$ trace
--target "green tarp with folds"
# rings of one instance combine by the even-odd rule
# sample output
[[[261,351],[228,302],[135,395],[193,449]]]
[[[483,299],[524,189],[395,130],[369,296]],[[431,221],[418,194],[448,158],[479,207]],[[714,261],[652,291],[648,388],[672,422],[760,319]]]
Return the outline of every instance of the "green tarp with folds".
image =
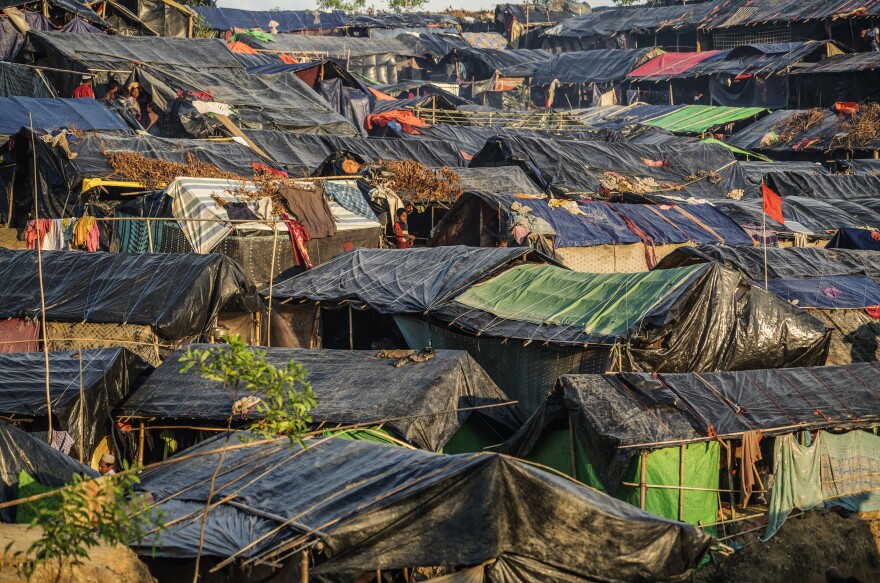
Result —
[[[455,300],[460,304],[490,313],[499,318],[529,322],[535,324],[550,324],[581,327],[587,333],[618,337],[624,334],[651,310],[697,273],[694,269],[686,268],[627,274],[591,274],[575,272],[549,265],[520,265],[464,292]]]
[[[755,107],[744,108],[740,107],[711,106],[703,105],[690,105],[650,120],[644,121],[643,124],[661,128],[674,133],[702,133],[714,127],[752,117],[767,111],[765,108]]]

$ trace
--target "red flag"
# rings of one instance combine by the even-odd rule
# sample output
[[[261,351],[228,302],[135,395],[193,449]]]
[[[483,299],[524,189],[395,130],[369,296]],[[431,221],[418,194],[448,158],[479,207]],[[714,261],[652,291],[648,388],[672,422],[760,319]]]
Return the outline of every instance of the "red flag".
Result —
[[[780,224],[784,224],[784,219],[782,209],[782,198],[762,182],[763,207],[763,211],[771,218]]]

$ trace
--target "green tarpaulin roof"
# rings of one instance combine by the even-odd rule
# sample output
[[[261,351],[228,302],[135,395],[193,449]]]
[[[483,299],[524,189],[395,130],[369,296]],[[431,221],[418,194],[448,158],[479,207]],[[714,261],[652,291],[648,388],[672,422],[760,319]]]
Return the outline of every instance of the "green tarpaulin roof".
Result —
[[[457,298],[456,302],[472,308],[493,314],[499,318],[541,324],[580,327],[588,334],[602,334],[610,337],[622,335],[683,284],[697,275],[698,271],[691,267],[630,274],[592,274],[575,272],[549,265],[520,265],[469,289]]]
[[[702,133],[716,126],[752,117],[767,111],[765,108],[753,107],[748,108],[700,105],[690,105],[644,122],[644,124],[661,128],[674,133]]]
[[[752,157],[765,162],[774,162],[771,158],[749,150],[741,148],[715,138],[707,138],[702,140],[703,143],[708,143],[720,145],[728,149],[734,153]]]

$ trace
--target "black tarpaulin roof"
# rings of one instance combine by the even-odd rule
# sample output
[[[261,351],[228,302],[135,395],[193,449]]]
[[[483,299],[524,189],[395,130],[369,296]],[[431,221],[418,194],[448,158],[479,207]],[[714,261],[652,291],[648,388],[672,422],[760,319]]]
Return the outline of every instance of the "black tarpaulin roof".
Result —
[[[307,299],[313,301],[341,301],[346,300],[362,302],[381,313],[392,314],[426,312],[474,282],[521,258],[531,251],[513,248],[479,248],[459,246],[432,248],[414,248],[403,250],[357,249],[339,255],[326,263],[292,278],[274,284],[272,294],[273,300],[294,299]]]
[[[542,195],[543,191],[528,176],[520,167],[474,167],[457,169],[456,170],[460,177],[463,192]]]
[[[55,32],[32,32],[28,33],[29,39],[39,48],[49,54],[54,66],[66,69],[113,70],[129,71],[134,63],[168,67],[178,70],[201,71],[216,69],[226,69],[228,74],[234,74],[230,69],[236,69],[238,73],[243,73],[243,67],[221,39],[195,39],[189,38],[78,34]]]
[[[402,33],[396,37],[397,40],[407,45],[413,53],[441,59],[456,49],[462,49],[469,48],[472,46],[460,36],[455,34],[431,33]]]
[[[862,135],[850,137],[843,126],[847,119],[842,119],[829,109],[814,110],[779,110],[747,126],[730,137],[729,142],[744,149],[781,152],[824,152],[834,149],[862,148],[867,149],[880,149],[880,134],[864,139]],[[803,119],[815,112],[822,113],[822,119],[804,131],[792,132],[786,129],[789,123],[797,128],[798,118]]]
[[[320,53],[324,57],[339,59],[377,55],[415,56],[406,44],[396,39],[379,39],[355,37],[342,37],[283,34],[274,35],[275,42],[262,41],[246,34],[241,34],[236,38],[257,49],[298,53]]]
[[[44,486],[60,487],[70,483],[75,474],[91,477],[98,477],[98,473],[33,436],[4,421],[0,421],[0,487],[0,502],[7,502],[18,498],[18,487],[20,471],[24,471]],[[15,513],[15,507],[0,509],[0,518],[5,522],[13,522]]]
[[[880,176],[839,174],[827,175],[819,175],[811,173],[785,172],[772,172],[767,175],[766,182],[776,193],[784,199],[788,197],[799,197],[824,200],[828,201],[869,199],[877,197],[880,192]]]
[[[425,565],[471,566],[484,564],[487,582],[558,579],[595,582],[613,572],[619,580],[669,580],[686,576],[697,565],[711,543],[711,537],[691,526],[662,519],[558,476],[498,454],[444,455],[375,443],[334,438],[307,441],[308,449],[290,448],[287,441],[256,444],[228,451],[221,462],[218,453],[199,455],[221,448],[228,438],[221,435],[186,451],[195,458],[143,472],[139,489],[151,493],[171,525],[155,540],[146,540],[139,549],[162,556],[195,557],[199,547],[199,520],[173,521],[197,508],[203,509],[209,494],[210,477],[221,463],[214,491],[221,494],[235,489],[235,499],[207,513],[204,555],[224,558],[243,548],[242,557],[275,558],[278,544],[320,538],[328,550],[311,570],[312,574],[351,578],[360,573]],[[265,516],[273,516],[287,524],[274,535],[258,542],[257,537],[278,524]]]
[[[600,375],[568,375],[561,377],[545,404],[534,413],[523,429],[505,445],[505,449],[522,456],[532,448],[541,430],[554,420],[570,418],[591,461],[611,491],[616,489],[631,457],[640,449],[653,449],[720,436],[738,437],[745,431],[761,430],[766,435],[790,433],[798,430],[834,427],[874,426],[880,418],[880,368],[876,362],[845,365],[677,374],[624,373]]]
[[[108,23],[99,15],[85,4],[75,0],[48,0],[48,5],[59,8],[65,11],[102,27],[107,27]],[[0,0],[0,9],[10,7],[18,7],[30,4],[30,0]]]
[[[454,17],[444,14],[416,13],[378,13],[374,14],[355,14],[350,17],[350,26],[366,28],[412,28],[435,27],[458,28],[459,24]]]
[[[106,130],[129,131],[129,127],[118,115],[95,100],[87,99],[67,99],[16,97],[0,97],[0,110],[3,114],[0,118],[0,134],[14,134],[24,127],[31,127],[48,130],[63,128],[85,131],[94,130]]]
[[[321,169],[328,159],[339,153],[351,153],[365,163],[375,163],[381,160],[413,160],[429,167],[464,167],[467,163],[453,145],[441,140],[403,140],[391,138],[369,138],[305,134],[295,136],[285,132],[246,130],[245,134],[258,146],[292,175],[310,175]]]
[[[531,77],[540,66],[551,58],[550,53],[542,49],[516,49],[510,50],[463,48],[457,50],[448,58],[469,62],[475,70],[475,79],[483,79],[497,72],[501,77]]]
[[[709,29],[756,25],[756,24],[801,22],[846,16],[868,16],[880,14],[880,2],[874,0],[721,0],[701,24],[701,28]]]
[[[230,31],[236,28],[243,29],[259,28],[265,31],[271,31],[270,21],[277,22],[275,29],[282,33],[312,30],[325,30],[349,25],[349,18],[344,11],[335,10],[326,12],[320,11],[273,10],[267,11],[255,11],[239,9],[204,6],[192,6],[191,9],[204,19],[213,30]]]
[[[842,47],[833,41],[810,41],[742,45],[696,64],[678,77],[691,77],[703,75],[726,74],[732,75],[755,74],[767,75],[785,72],[794,65],[809,59],[818,59],[842,52]]]
[[[766,250],[767,275],[770,279],[787,278],[860,275],[867,275],[880,282],[880,252],[804,247],[781,248],[769,246]],[[713,261],[740,272],[753,281],[764,282],[764,249],[757,247],[740,247],[698,246],[678,248],[664,258],[655,268],[660,269]]]
[[[550,84],[555,80],[561,83],[605,83],[624,79],[626,75],[652,58],[659,52],[657,48],[644,48],[640,49],[603,49],[554,54],[549,60],[541,64],[536,70],[534,76],[534,83],[541,85]]]
[[[582,37],[595,36],[608,37],[621,32],[647,32],[667,28],[682,32],[693,31],[715,6],[714,1],[672,6],[641,6],[598,8],[589,14],[570,18],[545,31],[543,36],[572,37]]]
[[[824,60],[804,68],[800,68],[792,71],[792,74],[808,74],[850,73],[858,71],[872,71],[880,68],[880,54],[873,52],[864,52],[862,53],[840,54],[831,56]]]
[[[786,172],[794,171],[803,174],[831,174],[828,170],[819,163],[795,161],[776,161],[772,162],[756,161],[739,161],[738,165],[751,185],[756,186],[760,186],[761,182],[768,173],[781,171]]]
[[[0,96],[7,97],[52,98],[55,92],[54,88],[48,87],[36,69],[23,65],[0,61]],[[6,38],[7,34],[1,21],[0,23],[0,45],[0,58],[4,57],[3,52],[5,47],[10,39]]]
[[[226,256],[214,254],[136,254],[68,251],[42,252],[42,264],[46,319],[50,321],[73,322],[124,323],[150,325],[158,336],[172,340],[203,334],[222,309],[255,312],[261,305],[254,286],[235,262]],[[36,318],[42,313],[36,251],[0,250],[0,281],[5,282],[0,294],[0,318],[17,317]]]
[[[503,22],[503,16],[508,15],[513,16],[522,25],[544,26],[562,21],[576,16],[590,13],[591,8],[587,2],[571,2],[564,5],[551,6],[549,10],[547,5],[532,4],[526,3],[519,4],[509,3],[495,5],[495,22]]]
[[[134,381],[147,365],[142,359],[122,348],[105,348],[89,350],[49,352],[49,389],[56,430],[66,431],[72,436],[76,450],[82,444],[84,457],[90,459],[96,445],[112,424],[111,410],[124,399]],[[3,380],[0,390],[0,415],[30,419],[47,417],[46,379],[43,352],[0,354],[0,376]],[[80,393],[83,397],[81,410]],[[80,354],[82,371],[80,376]]]
[[[317,397],[317,405],[310,413],[314,424],[374,424],[389,428],[400,438],[422,449],[439,451],[471,414],[480,415],[512,433],[522,425],[521,411],[513,405],[504,405],[471,411],[461,409],[506,403],[510,401],[466,352],[440,350],[427,362],[411,362],[395,368],[396,358],[381,358],[375,351],[313,350],[268,348],[265,359],[272,364],[284,367],[292,359],[303,366]],[[172,355],[141,384],[118,410],[118,415],[124,417],[224,421],[232,415],[233,401],[247,395],[242,394],[233,399],[227,387],[221,383],[204,379],[194,370],[181,374],[179,360],[184,351],[180,350]]]

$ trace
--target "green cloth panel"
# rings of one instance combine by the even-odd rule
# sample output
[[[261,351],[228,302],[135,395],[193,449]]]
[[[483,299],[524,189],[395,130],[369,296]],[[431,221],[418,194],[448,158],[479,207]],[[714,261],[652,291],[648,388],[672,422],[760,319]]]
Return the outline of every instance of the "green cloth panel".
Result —
[[[16,523],[25,524],[31,524],[35,518],[39,517],[40,510],[44,508],[51,509],[56,509],[60,507],[60,498],[57,496],[50,496],[35,501],[19,504],[16,508]],[[18,499],[27,498],[38,494],[42,494],[56,490],[57,488],[46,486],[40,483],[25,471],[21,470],[18,480]]]
[[[343,439],[365,441],[395,445],[400,445],[393,439],[398,439],[390,432],[379,427],[371,427],[358,430],[328,430],[322,433],[325,436],[333,436],[337,438]],[[382,436],[389,436],[388,440]]]
[[[768,157],[752,151],[744,149],[714,138],[707,138],[700,141],[703,143],[715,144],[723,146],[732,152],[742,155],[747,156],[766,162],[774,162],[774,160]]]
[[[455,300],[465,306],[491,313],[500,318],[540,324],[552,324],[582,327],[586,333],[620,336],[631,328],[655,306],[690,278],[701,266],[696,266],[629,274],[592,274],[575,272],[549,265],[521,265],[513,268],[496,277],[469,289]]]
[[[766,108],[754,107],[746,108],[721,106],[691,105],[644,122],[643,124],[661,128],[674,133],[702,133],[716,126],[745,119],[767,111]]]
[[[853,512],[880,511],[880,437],[861,430],[854,430],[847,433],[838,435],[819,431],[811,446],[802,446],[793,434],[777,437],[774,446],[775,478],[771,493],[768,524],[763,540],[768,540],[777,532],[793,509],[808,510],[825,505],[842,507]]]
[[[575,463],[576,473],[572,472],[571,442],[568,428],[545,430],[525,459],[554,469],[563,474],[573,477],[582,483],[605,493],[605,487],[590,461],[581,443],[579,438],[575,438]]]
[[[716,441],[686,445],[684,456],[684,486],[697,488],[718,489],[720,470],[720,444]],[[676,446],[655,450],[647,455],[645,484],[679,486],[679,470],[680,448]],[[704,524],[717,523],[718,511],[718,494],[714,491],[692,491],[684,490],[683,495],[683,522],[696,525],[698,521]],[[679,491],[675,489],[661,489],[648,487],[645,511],[674,520],[678,520]],[[621,486],[618,495],[620,499],[636,506],[640,506],[640,492],[638,487]],[[624,478],[623,482],[640,483],[641,457],[636,455],[632,461]],[[714,527],[708,527],[707,532],[714,535]]]

